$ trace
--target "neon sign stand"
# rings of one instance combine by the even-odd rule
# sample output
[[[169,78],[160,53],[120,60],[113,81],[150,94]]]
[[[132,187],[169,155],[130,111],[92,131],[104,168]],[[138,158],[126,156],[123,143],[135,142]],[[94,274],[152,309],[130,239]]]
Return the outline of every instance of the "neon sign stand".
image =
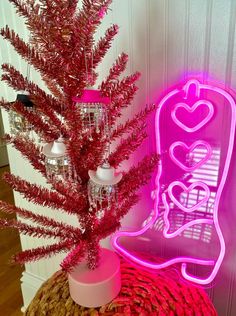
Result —
[[[154,209],[152,217],[146,222],[144,227],[137,231],[127,231],[117,232],[112,238],[112,242],[115,249],[121,254],[135,262],[145,267],[152,269],[161,269],[177,263],[181,263],[181,273],[184,278],[199,284],[209,284],[215,277],[220,267],[225,254],[225,243],[218,218],[219,204],[226,181],[232,154],[235,132],[235,121],[236,115],[235,102],[232,96],[226,91],[216,86],[203,84],[197,80],[191,79],[184,85],[169,92],[160,102],[156,115],[156,144],[157,152],[161,154],[162,159],[159,165],[155,182],[156,187],[152,194],[154,200]],[[164,213],[163,217],[164,223],[163,234],[165,238],[174,238],[178,236],[185,230],[194,225],[205,224],[212,225],[215,229],[220,246],[220,250],[216,260],[190,256],[182,256],[169,259],[161,264],[147,261],[132,254],[119,243],[120,237],[136,237],[142,235],[153,226],[159,216],[159,207],[161,203],[164,207]],[[206,204],[209,200],[211,193],[211,188],[203,179],[193,182],[187,186],[183,179],[173,179],[174,175],[187,172],[191,175],[210,160],[213,151],[211,141],[207,133],[212,133],[214,122],[219,114],[215,107],[222,105],[222,98],[230,109],[229,138],[226,143],[226,153],[224,162],[221,164],[222,170],[214,200],[212,219],[206,218],[200,218],[194,219],[178,228],[174,232],[170,232],[170,223],[169,219],[170,205],[174,203],[175,211],[187,213],[194,213]],[[177,148],[184,153],[193,153],[197,147],[203,148],[205,153],[203,158],[191,165],[180,159],[176,154]],[[162,113],[165,110],[172,126],[169,144],[162,144],[162,139],[160,131]],[[201,193],[201,198],[194,205],[188,206],[184,205],[176,194],[176,187],[178,192],[189,194],[194,190],[198,189]],[[201,278],[188,273],[188,263],[204,266],[209,266],[212,268],[210,274],[205,278]],[[172,166],[177,172],[167,178],[166,189],[162,189],[163,179],[163,174],[166,166]],[[163,154],[163,147],[168,147],[167,154]],[[207,96],[211,96],[211,100],[206,100]],[[173,139],[177,137],[182,139]]]

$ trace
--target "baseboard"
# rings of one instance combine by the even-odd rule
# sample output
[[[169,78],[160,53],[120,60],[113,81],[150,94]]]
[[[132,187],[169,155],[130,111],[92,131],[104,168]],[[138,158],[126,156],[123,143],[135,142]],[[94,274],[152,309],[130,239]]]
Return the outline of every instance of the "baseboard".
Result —
[[[47,280],[40,277],[29,272],[25,271],[26,272],[23,272],[21,279],[21,285],[23,300],[23,304],[24,304],[21,309],[22,312],[26,312],[25,311],[30,303],[34,297],[38,289],[39,289],[43,282],[44,282]]]

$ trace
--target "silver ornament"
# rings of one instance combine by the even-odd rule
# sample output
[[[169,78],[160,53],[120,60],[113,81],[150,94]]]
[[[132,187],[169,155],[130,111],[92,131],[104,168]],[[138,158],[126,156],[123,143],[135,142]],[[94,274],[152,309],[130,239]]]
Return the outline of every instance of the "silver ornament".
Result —
[[[89,175],[90,179],[88,183],[88,195],[90,206],[90,211],[94,210],[97,214],[97,218],[100,219],[104,216],[106,210],[110,210],[112,204],[117,203],[117,184],[122,180],[122,174],[116,174],[115,169],[108,164],[109,163],[105,163],[98,167],[96,171],[89,170]]]
[[[49,180],[57,179],[59,180],[64,179],[68,179],[69,169],[68,158],[66,154],[66,146],[62,137],[51,143],[46,144],[43,148],[42,152],[45,156],[45,161],[46,173]]]
[[[26,118],[13,110],[10,110],[9,115],[9,121],[11,134],[15,136],[21,135],[24,136],[29,136],[29,135],[32,130],[32,126],[26,119]],[[17,101],[21,102],[24,107],[25,107],[27,111],[31,112],[35,110],[34,106],[32,102],[29,97],[29,93],[25,91],[20,91],[17,95],[16,101]]]
[[[85,89],[83,95],[80,97],[74,97],[73,99],[79,111],[82,123],[82,133],[87,134],[90,140],[93,140],[92,136],[93,132],[100,133],[101,131],[101,126],[105,116],[105,109],[106,105],[110,103],[110,98],[102,96],[100,90],[89,89]]]

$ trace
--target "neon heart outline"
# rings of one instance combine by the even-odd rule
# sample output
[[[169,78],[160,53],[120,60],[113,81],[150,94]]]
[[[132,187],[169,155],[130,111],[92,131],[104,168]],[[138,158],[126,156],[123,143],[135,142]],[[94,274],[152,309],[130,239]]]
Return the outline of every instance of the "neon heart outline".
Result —
[[[196,141],[189,146],[185,143],[180,141],[175,142],[170,146],[169,150],[169,154],[172,160],[173,161],[182,169],[186,171],[192,171],[198,168],[199,168],[211,157],[212,153],[212,147],[206,141],[202,140],[197,140],[199,141]],[[187,150],[188,152],[192,152],[197,146],[201,146],[199,145],[203,145],[207,150],[206,156],[201,160],[191,167],[188,167],[181,162],[175,155],[174,152],[175,148],[179,146]]]
[[[191,184],[188,188],[180,181],[175,181],[171,183],[168,188],[168,192],[169,196],[173,203],[177,205],[180,209],[187,213],[192,212],[196,210],[200,207],[208,200],[210,196],[210,192],[209,188],[205,183],[198,181],[195,182]],[[199,202],[193,206],[189,208],[184,207],[175,197],[173,194],[173,188],[176,186],[178,186],[182,188],[184,192],[188,193],[193,190],[193,188],[197,187],[197,186],[201,187],[205,190],[206,194],[206,196]]]
[[[188,133],[194,132],[202,128],[205,124],[209,122],[209,121],[212,117],[214,113],[214,107],[212,103],[206,100],[199,100],[192,106],[190,106],[185,103],[178,103],[171,112],[171,116],[174,122],[181,128],[187,132],[190,132]],[[189,113],[193,113],[200,105],[205,105],[208,107],[209,111],[209,112],[207,115],[203,120],[193,127],[189,127],[187,126],[179,120],[176,116],[176,112],[179,108],[183,108],[189,112]]]

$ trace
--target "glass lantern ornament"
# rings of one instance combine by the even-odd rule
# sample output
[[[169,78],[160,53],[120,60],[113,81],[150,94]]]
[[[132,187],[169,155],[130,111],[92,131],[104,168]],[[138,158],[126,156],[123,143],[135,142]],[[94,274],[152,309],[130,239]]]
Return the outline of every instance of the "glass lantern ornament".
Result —
[[[104,121],[106,104],[107,106],[110,102],[110,98],[102,96],[100,90],[90,89],[85,89],[81,97],[75,97],[72,99],[75,103],[78,108],[81,117],[82,123],[82,132],[88,134],[90,139],[92,138],[92,134],[94,130],[98,133],[100,132],[101,124]]]
[[[42,151],[45,157],[45,163],[47,178],[51,181],[54,179],[62,180],[68,178],[69,166],[68,162],[68,158],[66,154],[66,146],[62,137],[60,137],[60,138],[51,143],[46,144],[43,148]]]
[[[98,219],[101,219],[104,215],[105,211],[110,209],[111,205],[115,202],[117,202],[117,184],[121,181],[122,177],[122,173],[116,173],[114,167],[110,166],[107,162],[102,165],[97,167],[97,171],[89,170],[88,175],[89,173],[88,191],[88,195],[90,206],[90,211],[96,210]]]
[[[25,117],[13,110],[10,110],[9,115],[9,119],[11,134],[16,136],[20,134],[23,135],[28,136],[30,132],[32,129],[32,125],[27,121]],[[29,112],[34,110],[34,105],[32,101],[31,101],[29,97],[29,93],[26,91],[20,91],[17,95],[16,101],[20,101],[23,105]]]

